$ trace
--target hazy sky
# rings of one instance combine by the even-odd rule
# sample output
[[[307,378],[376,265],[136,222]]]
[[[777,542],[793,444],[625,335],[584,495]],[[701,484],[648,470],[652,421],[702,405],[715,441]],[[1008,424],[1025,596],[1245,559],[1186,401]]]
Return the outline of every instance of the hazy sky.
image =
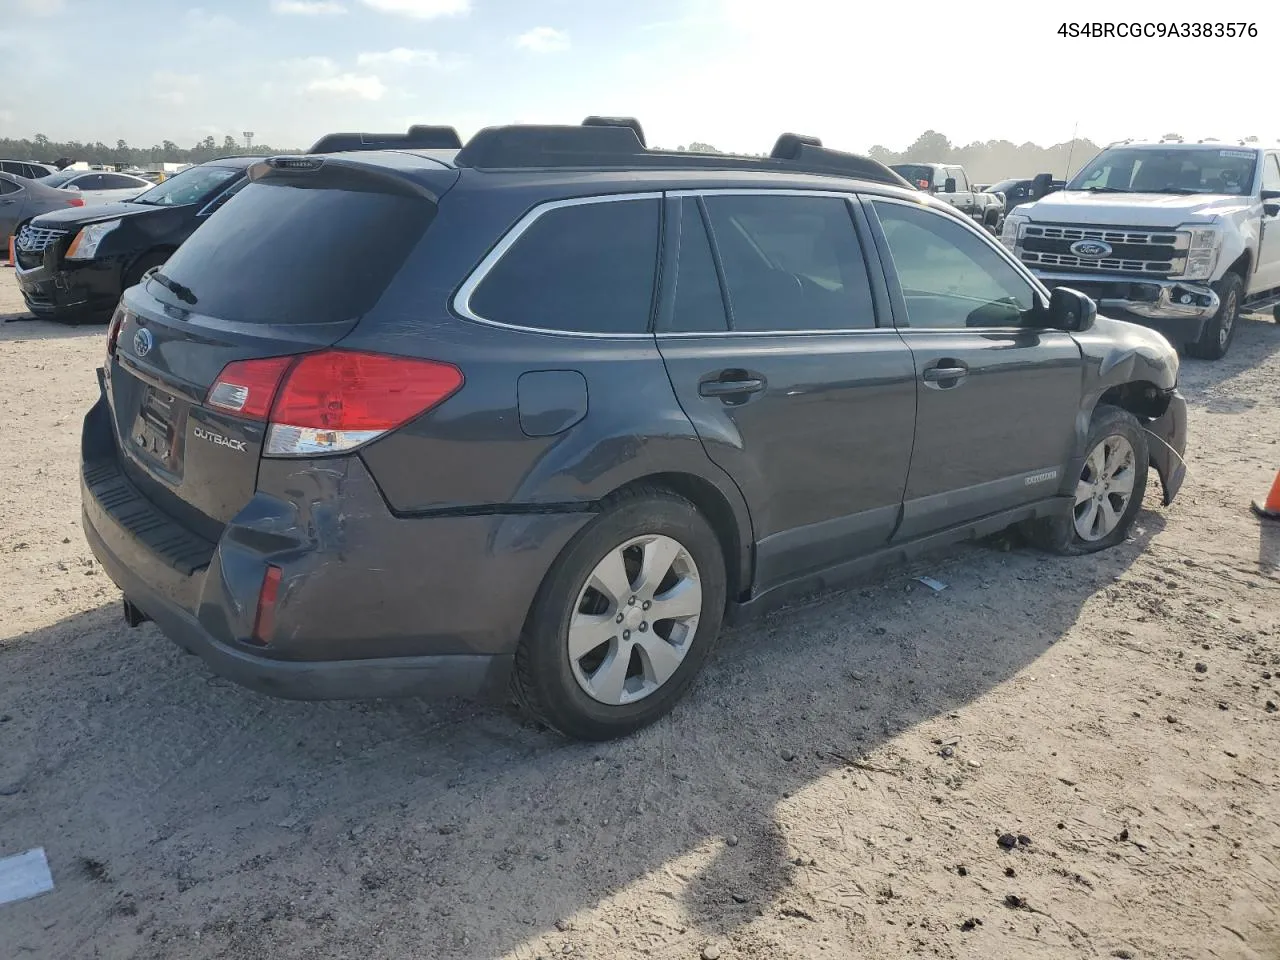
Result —
[[[413,122],[454,124],[465,136],[485,124],[520,121],[577,122],[589,112],[639,116],[652,144],[674,146],[698,139],[729,150],[766,151],[782,130],[816,134],[830,145],[862,150],[877,142],[899,150],[929,127],[957,142],[1002,138],[1046,144],[1068,140],[1077,121],[1080,135],[1099,141],[1175,131],[1187,136],[1280,138],[1280,117],[1264,97],[1280,37],[1280,2],[1244,0],[1228,6],[1181,0],[1128,0],[1126,20],[1201,20],[1221,15],[1259,23],[1257,40],[1063,39],[1055,33],[1062,19],[1113,21],[1121,4],[1076,1],[1055,14],[1045,4],[991,0],[915,0],[885,4],[819,0],[202,0],[0,0],[0,135],[154,144],[167,137],[186,147],[204,137],[254,131],[259,142],[304,147],[328,130],[401,130]]]

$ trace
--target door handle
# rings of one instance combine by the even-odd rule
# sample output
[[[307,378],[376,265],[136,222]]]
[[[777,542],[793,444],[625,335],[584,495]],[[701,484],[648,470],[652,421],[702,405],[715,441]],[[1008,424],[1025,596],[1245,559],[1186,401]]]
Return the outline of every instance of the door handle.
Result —
[[[699,386],[699,394],[704,397],[719,397],[723,398],[760,392],[764,389],[765,383],[762,378],[746,378],[733,380],[714,380],[702,382]]]
[[[946,380],[959,380],[967,375],[968,370],[966,365],[952,361],[944,361],[938,365],[924,369],[921,375],[926,382],[935,383]]]

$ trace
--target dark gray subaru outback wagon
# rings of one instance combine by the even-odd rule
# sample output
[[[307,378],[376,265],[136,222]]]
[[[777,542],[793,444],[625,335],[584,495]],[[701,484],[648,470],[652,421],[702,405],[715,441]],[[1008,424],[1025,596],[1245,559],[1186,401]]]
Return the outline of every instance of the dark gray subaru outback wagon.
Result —
[[[1169,504],[1182,482],[1186,419],[1175,352],[1156,332],[1099,317],[1084,295],[1045,288],[981,228],[912,188],[879,163],[785,134],[767,159],[649,151],[635,121],[593,118],[581,126],[489,127],[463,146],[451,128],[416,128],[398,137],[332,135],[307,154],[255,163],[248,184],[156,271],[125,293],[110,326],[99,401],[84,420],[83,529],[97,557],[123,592],[129,622],[149,620],[220,673],[264,692],[298,699],[514,691],[535,716],[573,738],[622,736],[665,714],[686,690],[713,647],[723,620],[937,545],[1020,524],[1036,542],[1059,552],[1084,553],[1121,542],[1140,508],[1152,464]]]

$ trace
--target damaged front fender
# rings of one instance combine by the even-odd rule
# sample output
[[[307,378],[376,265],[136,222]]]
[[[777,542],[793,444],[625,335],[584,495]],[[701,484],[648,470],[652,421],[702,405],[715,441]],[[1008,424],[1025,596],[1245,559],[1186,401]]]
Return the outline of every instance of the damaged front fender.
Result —
[[[1149,458],[1160,477],[1163,495],[1163,504],[1168,507],[1179,492],[1186,475],[1185,453],[1187,434],[1187,411],[1186,401],[1176,389],[1169,392],[1167,409],[1160,417],[1145,424],[1144,428],[1148,435]]]

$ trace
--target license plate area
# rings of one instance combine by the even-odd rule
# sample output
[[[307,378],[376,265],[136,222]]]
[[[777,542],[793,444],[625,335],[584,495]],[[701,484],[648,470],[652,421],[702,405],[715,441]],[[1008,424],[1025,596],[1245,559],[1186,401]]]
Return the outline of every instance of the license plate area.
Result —
[[[183,439],[185,435],[185,405],[177,397],[157,387],[143,385],[144,392],[131,428],[127,442],[134,456],[175,482],[181,479],[183,459]]]

